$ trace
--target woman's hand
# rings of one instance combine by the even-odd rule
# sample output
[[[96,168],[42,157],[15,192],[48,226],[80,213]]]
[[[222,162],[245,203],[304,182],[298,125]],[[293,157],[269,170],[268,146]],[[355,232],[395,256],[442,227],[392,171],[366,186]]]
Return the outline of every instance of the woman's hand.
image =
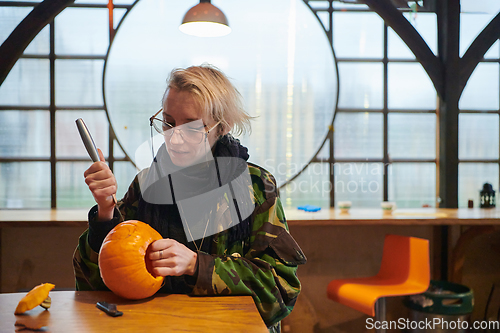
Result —
[[[184,245],[172,239],[166,239],[156,240],[151,245],[150,258],[152,261],[153,271],[156,275],[163,276],[169,276],[194,275],[196,272],[197,253],[192,251]]]
[[[117,190],[117,185],[115,177],[106,163],[102,151],[98,149],[100,160],[94,163],[84,172],[85,182],[88,186],[98,206],[98,220],[103,221],[112,219],[115,205],[113,195],[115,195]]]

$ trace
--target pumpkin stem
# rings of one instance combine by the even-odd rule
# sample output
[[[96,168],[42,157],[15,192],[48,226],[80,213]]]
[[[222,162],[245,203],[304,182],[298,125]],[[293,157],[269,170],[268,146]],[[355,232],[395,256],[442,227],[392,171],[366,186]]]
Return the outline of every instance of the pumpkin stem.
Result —
[[[51,306],[51,298],[50,296],[46,296],[48,297],[39,305],[46,309],[49,309]]]

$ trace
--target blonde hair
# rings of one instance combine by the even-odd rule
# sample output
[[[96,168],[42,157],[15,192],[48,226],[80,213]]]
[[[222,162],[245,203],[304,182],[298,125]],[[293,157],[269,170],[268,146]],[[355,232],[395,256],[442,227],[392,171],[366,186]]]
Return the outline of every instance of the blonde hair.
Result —
[[[170,89],[189,92],[202,109],[205,115],[208,115],[217,122],[220,121],[224,132],[232,131],[234,135],[244,134],[251,131],[251,126],[250,121],[252,118],[244,109],[242,103],[242,96],[229,80],[223,72],[211,65],[205,63],[200,66],[192,66],[185,69],[179,68],[173,70],[167,80],[167,88],[163,96],[162,104],[165,106],[167,96]]]

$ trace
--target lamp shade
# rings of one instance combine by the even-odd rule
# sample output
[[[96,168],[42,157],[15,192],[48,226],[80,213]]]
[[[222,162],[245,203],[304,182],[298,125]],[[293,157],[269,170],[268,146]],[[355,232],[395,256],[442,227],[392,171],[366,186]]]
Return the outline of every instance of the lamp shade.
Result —
[[[224,36],[230,33],[231,29],[228,25],[227,18],[221,10],[209,2],[203,1],[189,10],[185,15],[179,28],[183,32],[189,35],[201,37],[217,37]]]

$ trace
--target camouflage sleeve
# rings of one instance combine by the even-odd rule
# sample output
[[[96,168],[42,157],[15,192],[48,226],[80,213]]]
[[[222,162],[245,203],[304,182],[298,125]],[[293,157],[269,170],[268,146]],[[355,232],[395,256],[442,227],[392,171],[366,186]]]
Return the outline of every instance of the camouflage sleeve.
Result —
[[[266,179],[261,175],[260,179],[264,179],[264,183],[254,184],[254,188],[257,205],[253,214],[252,231],[249,241],[249,247],[236,244],[229,247],[224,255],[212,255],[200,252],[198,256],[198,278],[193,290],[193,295],[251,295],[264,321],[268,327],[272,327],[289,314],[292,310],[300,290],[301,286],[296,274],[297,266],[306,262],[306,258],[302,251],[289,232],[282,206],[276,191],[271,189],[274,184],[266,184]]]
[[[123,199],[118,202],[115,211],[114,217],[111,221],[99,222],[96,220],[97,216],[97,206],[94,206],[89,213],[89,228],[80,236],[78,244],[73,257],[73,265],[76,283],[76,290],[108,290],[101,278],[98,265],[98,252],[103,240],[109,231],[120,222],[127,220],[135,219],[138,203],[139,193],[139,185],[136,177],[130,186]]]

